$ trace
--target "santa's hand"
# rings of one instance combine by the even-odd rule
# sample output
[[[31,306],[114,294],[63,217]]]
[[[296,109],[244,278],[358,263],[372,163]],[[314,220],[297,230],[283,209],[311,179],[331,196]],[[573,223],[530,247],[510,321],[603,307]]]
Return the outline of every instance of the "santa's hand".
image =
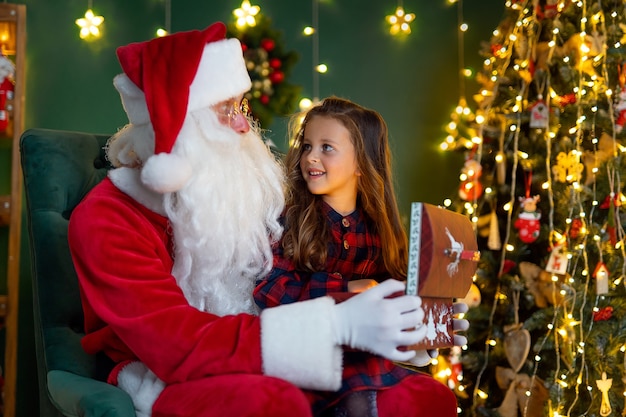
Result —
[[[345,345],[380,355],[391,360],[406,361],[415,356],[415,351],[399,351],[398,346],[408,346],[419,342],[426,336],[426,328],[423,324],[424,312],[421,306],[421,297],[404,295],[393,298],[385,298],[405,290],[405,284],[395,280],[388,280],[335,306],[335,343]]]

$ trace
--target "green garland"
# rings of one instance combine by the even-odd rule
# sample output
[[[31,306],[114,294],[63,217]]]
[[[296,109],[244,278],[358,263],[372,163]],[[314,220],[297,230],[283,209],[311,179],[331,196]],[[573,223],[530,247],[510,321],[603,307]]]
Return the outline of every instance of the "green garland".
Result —
[[[281,32],[271,28],[271,20],[265,16],[258,14],[256,18],[256,25],[252,27],[247,27],[241,30],[233,23],[228,24],[228,37],[237,37],[241,42],[247,67],[252,83],[252,88],[246,96],[250,103],[253,116],[258,119],[262,128],[270,127],[274,117],[288,116],[296,110],[301,87],[291,84],[287,81],[293,67],[299,58],[298,54],[293,51],[285,52]]]

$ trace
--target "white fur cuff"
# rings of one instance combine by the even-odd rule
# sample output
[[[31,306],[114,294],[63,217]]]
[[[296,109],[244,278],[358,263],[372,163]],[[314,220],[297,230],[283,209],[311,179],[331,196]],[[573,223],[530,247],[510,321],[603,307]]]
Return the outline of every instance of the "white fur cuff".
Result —
[[[132,362],[122,368],[118,376],[118,387],[128,393],[132,399],[138,417],[150,417],[152,414],[152,406],[165,387],[165,383],[161,380],[141,362]]]
[[[261,315],[261,339],[264,374],[284,379],[302,388],[335,391],[340,388],[342,371],[342,348],[334,343],[332,318],[333,318],[334,301],[329,296],[313,300],[284,305],[264,310]]]

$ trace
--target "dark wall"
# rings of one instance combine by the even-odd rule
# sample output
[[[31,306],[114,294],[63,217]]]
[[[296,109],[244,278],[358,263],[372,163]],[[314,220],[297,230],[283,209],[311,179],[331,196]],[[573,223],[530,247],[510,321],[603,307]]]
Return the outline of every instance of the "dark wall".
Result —
[[[403,2],[405,9],[416,14],[412,34],[404,40],[389,36],[385,16],[394,12],[397,3],[393,1],[364,0],[319,0],[319,58],[331,68],[328,73],[319,77],[319,96],[338,95],[379,111],[388,123],[394,152],[396,180],[401,211],[406,214],[411,200],[437,203],[457,190],[462,155],[442,154],[437,147],[445,135],[443,129],[459,98],[457,8],[446,0],[416,0]],[[165,21],[164,0],[97,0],[93,2],[94,10],[105,17],[103,39],[90,43],[80,40],[75,20],[83,15],[89,3],[85,0],[31,0],[22,2],[27,5],[26,128],[35,127],[113,133],[127,122],[111,79],[120,71],[114,49],[121,44],[149,39]],[[300,58],[289,81],[302,86],[304,95],[313,97],[312,54],[312,39],[301,35],[302,27],[312,24],[312,2],[297,0],[254,1],[283,33],[286,49],[298,51]],[[37,415],[35,362],[32,341],[32,320],[28,258],[23,254],[23,279],[21,291],[18,411],[20,416]],[[476,68],[482,61],[478,54],[480,40],[487,40],[500,19],[504,8],[502,0],[465,0],[464,15],[471,28],[465,35],[465,64]],[[242,3],[238,0],[187,0],[171,2],[172,31],[202,28],[217,20],[228,22],[232,19],[232,11]],[[285,149],[285,119],[275,119],[268,134],[279,147]],[[8,152],[0,148],[0,190],[8,188]],[[466,95],[474,95],[473,85],[468,82]],[[0,250],[6,244],[0,233]]]
[[[455,189],[460,163],[457,157],[442,153],[436,148],[444,136],[443,127],[459,97],[457,7],[444,0],[405,2],[405,9],[416,14],[412,34],[404,40],[389,36],[384,17],[395,10],[395,2],[370,1],[367,5],[361,0],[319,0],[319,57],[331,67],[328,73],[319,76],[319,97],[334,94],[348,98],[379,111],[387,120],[395,152],[398,191],[401,207],[406,208],[412,199],[437,203]],[[119,0],[94,2],[94,10],[105,17],[104,37],[97,42],[88,43],[79,39],[74,20],[84,12],[87,1],[72,0],[62,7],[58,2],[27,0],[28,9],[27,126],[107,132],[113,132],[125,123],[126,119],[111,81],[120,70],[115,55],[117,45],[148,39],[164,21],[164,0]],[[280,0],[264,2],[255,2],[283,33],[286,49],[298,51],[300,58],[289,81],[302,86],[305,95],[312,97],[312,39],[301,34],[302,27],[312,24],[311,2]],[[471,27],[465,35],[465,63],[475,67],[482,62],[478,54],[479,42],[487,39],[500,18],[504,7],[501,0],[465,0],[464,14]],[[172,1],[172,31],[202,28],[216,20],[231,21],[233,9],[239,6],[240,1]],[[280,146],[285,146],[285,120],[277,119],[270,128],[272,140]]]

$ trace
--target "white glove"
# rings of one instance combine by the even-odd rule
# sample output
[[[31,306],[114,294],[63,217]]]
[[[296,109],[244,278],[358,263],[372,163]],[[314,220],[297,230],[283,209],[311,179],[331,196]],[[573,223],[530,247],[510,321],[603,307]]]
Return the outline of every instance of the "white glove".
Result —
[[[419,342],[425,337],[427,329],[423,324],[424,312],[421,306],[421,297],[404,295],[393,298],[385,298],[395,293],[404,292],[405,284],[399,281],[390,279],[343,302],[335,305],[335,343],[345,345],[380,355],[390,360],[405,361],[409,360],[415,356],[415,350],[401,351],[397,347],[411,345]]]

